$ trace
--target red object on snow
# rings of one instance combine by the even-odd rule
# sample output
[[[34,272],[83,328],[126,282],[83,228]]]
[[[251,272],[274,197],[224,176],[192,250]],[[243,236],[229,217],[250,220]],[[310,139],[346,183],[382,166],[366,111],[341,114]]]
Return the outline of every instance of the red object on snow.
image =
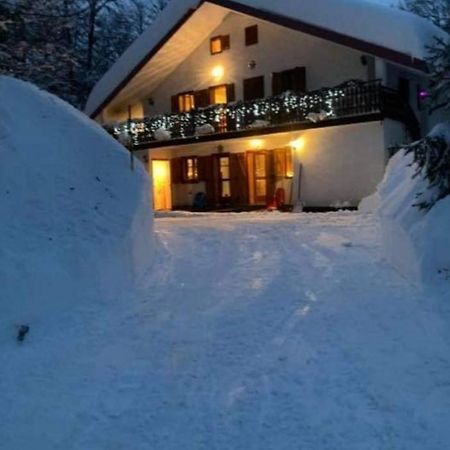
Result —
[[[270,210],[278,209],[279,210],[284,206],[285,202],[285,189],[280,187],[276,189],[275,194],[272,199],[267,202],[267,209]]]
[[[276,209],[281,209],[285,204],[285,189],[280,187],[276,189],[275,196]]]

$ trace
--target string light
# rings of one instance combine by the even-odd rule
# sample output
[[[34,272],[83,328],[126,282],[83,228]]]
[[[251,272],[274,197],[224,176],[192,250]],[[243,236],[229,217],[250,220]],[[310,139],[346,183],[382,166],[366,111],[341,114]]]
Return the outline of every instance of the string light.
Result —
[[[130,137],[133,145],[140,145],[155,141],[154,133],[158,130],[163,129],[169,131],[172,138],[184,138],[196,136],[196,129],[206,124],[213,125],[217,132],[224,131],[237,131],[246,129],[257,120],[269,122],[273,126],[282,124],[308,121],[311,115],[319,116],[321,120],[337,117],[338,113],[337,109],[343,105],[343,99],[348,95],[355,95],[355,82],[351,82],[336,88],[327,88],[304,94],[288,92],[278,96],[246,102],[240,101],[227,104],[215,105],[202,109],[176,114],[168,114],[123,122],[113,126],[113,134],[117,137],[126,136]],[[369,86],[365,83],[367,91],[360,92],[362,96],[367,95],[369,100],[373,102],[374,92],[376,100],[377,85]]]

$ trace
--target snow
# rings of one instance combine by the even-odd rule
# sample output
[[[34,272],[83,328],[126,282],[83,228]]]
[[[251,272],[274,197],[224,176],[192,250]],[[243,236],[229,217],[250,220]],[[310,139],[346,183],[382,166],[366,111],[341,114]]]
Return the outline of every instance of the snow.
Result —
[[[373,215],[344,212],[326,214],[167,214],[155,220],[156,244],[153,266],[134,298],[124,297],[116,301],[74,305],[56,322],[48,321],[45,328],[33,326],[25,342],[20,346],[11,340],[0,340],[0,398],[0,434],[3,449],[70,450],[150,449],[155,450],[241,449],[274,450],[310,449],[319,450],[370,450],[374,449],[431,450],[446,448],[450,438],[450,388],[448,384],[450,339],[450,306],[443,291],[415,288],[384,263],[378,222]]]
[[[387,260],[404,276],[414,283],[433,283],[439,280],[450,278],[450,236],[448,232],[450,225],[450,198],[445,198],[439,202],[428,212],[413,206],[418,202],[417,195],[422,194],[429,197],[428,183],[421,176],[413,177],[416,170],[412,154],[405,155],[404,151],[400,151],[390,161],[384,178],[373,195],[363,200],[360,206],[360,211],[377,213],[381,221],[384,252]],[[440,135],[450,140],[450,126],[442,124],[434,128],[430,135]]]
[[[51,335],[60,325],[56,322],[61,314],[68,314],[77,304],[86,306],[93,301],[111,301],[129,291],[151,260],[151,234],[152,220],[149,195],[150,188],[145,170],[137,164],[134,172],[130,171],[129,153],[97,125],[83,114],[56,98],[28,84],[6,77],[0,77],[0,284],[1,288],[0,309],[0,346],[4,347],[16,333],[15,326],[31,324],[31,332],[45,337],[46,327]]]
[[[329,30],[411,56],[411,59],[416,58],[422,60],[427,56],[427,46],[431,45],[436,35],[448,40],[448,35],[428,21],[411,13],[371,1],[356,0],[285,0],[278,2],[270,0],[242,0],[237,3],[293,19]],[[146,57],[183,18],[191,10],[198,8],[198,0],[172,0],[157,19],[124,53],[93,89],[86,105],[86,114],[91,115],[123,81]],[[211,21],[211,26],[216,22]],[[173,58],[178,57],[174,53]]]
[[[131,172],[128,153],[100,128],[61,101],[22,82],[0,77],[0,288],[0,447],[9,450],[100,450],[123,449],[144,450],[215,449],[290,450],[300,448],[319,450],[431,450],[447,448],[450,437],[450,388],[448,383],[450,344],[448,284],[416,287],[386,265],[378,215],[350,212],[319,214],[247,213],[228,214],[159,213],[152,238],[148,179],[139,163]],[[445,218],[438,207],[427,215],[433,232],[445,234],[448,222],[435,220]],[[22,344],[15,340],[18,325],[31,326]],[[408,196],[401,188],[392,190],[393,195]],[[402,172],[402,166],[394,164],[389,171]]]

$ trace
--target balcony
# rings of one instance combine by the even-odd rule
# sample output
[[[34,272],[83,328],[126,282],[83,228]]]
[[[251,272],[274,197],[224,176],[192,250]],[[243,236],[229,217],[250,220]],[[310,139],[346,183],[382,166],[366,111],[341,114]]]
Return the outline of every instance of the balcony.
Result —
[[[180,145],[198,141],[232,138],[333,125],[355,121],[388,117],[401,121],[407,126],[412,137],[417,138],[420,134],[418,122],[410,106],[405,103],[397,92],[382,86],[380,79],[368,82],[350,81],[333,88],[325,88],[307,93],[287,92],[279,96],[245,102],[241,101],[220,105],[216,105],[183,113],[162,115],[131,120],[106,127],[114,136],[132,149],[138,149],[174,145]]]

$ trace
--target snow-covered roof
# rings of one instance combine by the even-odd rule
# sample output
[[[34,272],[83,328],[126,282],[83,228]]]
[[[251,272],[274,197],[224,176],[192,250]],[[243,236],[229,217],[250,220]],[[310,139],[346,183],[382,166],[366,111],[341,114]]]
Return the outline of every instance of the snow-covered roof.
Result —
[[[153,89],[185,59],[221,22],[230,11],[234,11],[328,39],[404,65],[424,69],[423,61],[426,55],[426,46],[432,42],[435,36],[448,37],[445,33],[430,22],[413,14],[383,5],[361,0],[288,0],[279,1],[269,0],[172,0],[153,25],[148,28],[127,50],[95,86],[87,102],[86,113],[94,117],[113,100],[122,103],[129,99],[144,83]]]

